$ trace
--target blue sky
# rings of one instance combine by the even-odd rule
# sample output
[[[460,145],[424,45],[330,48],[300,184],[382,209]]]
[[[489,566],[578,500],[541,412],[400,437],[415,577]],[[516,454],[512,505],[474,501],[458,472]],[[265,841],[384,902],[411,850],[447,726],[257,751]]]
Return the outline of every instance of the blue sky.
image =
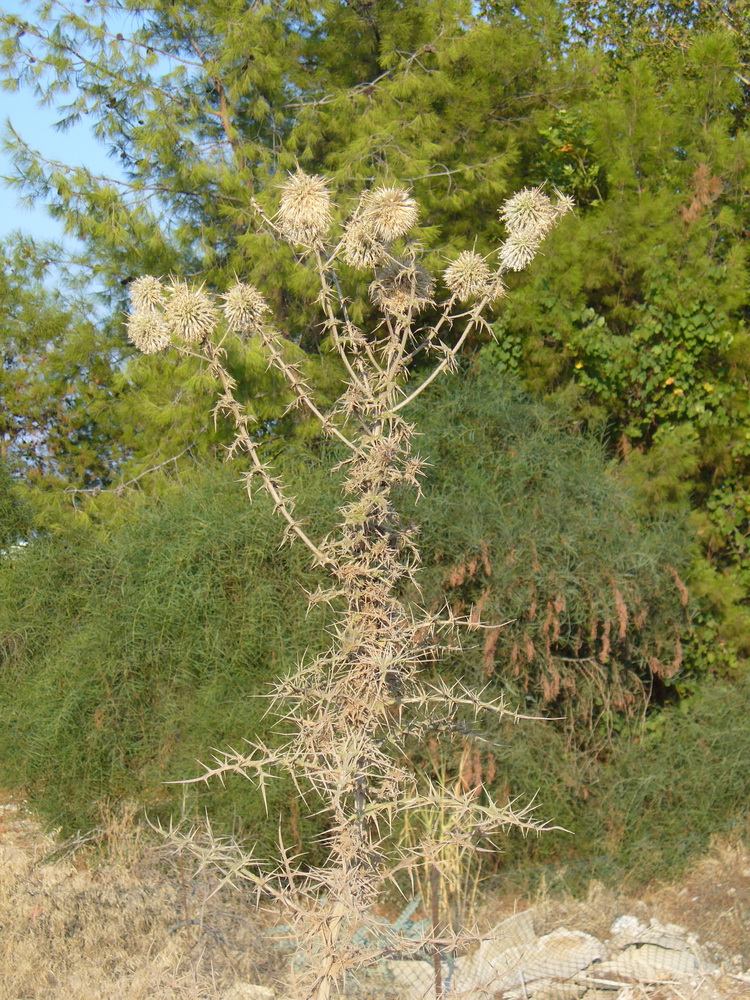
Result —
[[[107,156],[105,147],[96,141],[84,124],[78,125],[65,132],[56,131],[52,125],[61,117],[54,108],[40,108],[33,93],[25,88],[15,92],[0,90],[0,125],[3,141],[7,136],[6,126],[8,119],[27,143],[46,157],[76,166],[85,165],[94,171],[114,175],[119,174],[118,164]],[[38,204],[30,208],[20,205],[18,191],[0,182],[0,240],[11,232],[19,229],[37,239],[59,239],[62,235],[62,226],[49,216],[44,206]],[[3,5],[3,13],[17,13],[31,20],[33,13],[32,7],[17,0],[7,0]],[[3,143],[0,153],[0,177],[14,173],[12,164]]]
[[[7,135],[6,125],[9,120],[27,143],[47,157],[74,165],[87,165],[96,172],[111,173],[117,170],[117,165],[107,157],[104,147],[95,141],[84,126],[75,126],[64,134],[55,130],[52,124],[61,117],[51,108],[39,108],[33,95],[26,90],[13,93],[3,92],[0,98],[3,110],[3,140]],[[63,232],[60,224],[48,215],[44,206],[37,204],[30,208],[19,203],[20,192],[3,184],[0,194],[0,240],[17,228],[39,239],[59,238]],[[3,148],[0,152],[0,174],[5,176],[14,173],[9,155]]]

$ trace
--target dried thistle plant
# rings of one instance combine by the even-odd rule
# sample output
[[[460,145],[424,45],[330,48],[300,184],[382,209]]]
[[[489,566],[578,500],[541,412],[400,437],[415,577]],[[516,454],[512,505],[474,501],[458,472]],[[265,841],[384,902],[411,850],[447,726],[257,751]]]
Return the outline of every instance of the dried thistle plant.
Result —
[[[554,202],[539,188],[522,190],[499,210],[509,234],[492,259],[464,251],[442,275],[449,292],[436,302],[434,279],[419,260],[419,246],[407,239],[417,220],[417,204],[402,187],[382,187],[363,194],[337,241],[329,236],[333,211],[325,181],[298,171],[283,186],[278,214],[269,219],[254,202],[263,226],[298,250],[299,259],[316,270],[324,321],[348,378],[345,390],[330,412],[322,413],[299,366],[286,361],[283,338],[268,320],[271,311],[256,288],[238,282],[226,292],[220,309],[204,289],[145,277],[133,283],[129,336],[147,354],[171,341],[179,352],[201,358],[220,387],[214,415],[228,417],[236,430],[228,457],[247,455],[246,487],[265,489],[286,524],[285,536],[305,543],[329,582],[310,596],[311,603],[328,602],[337,610],[331,647],[274,686],[271,703],[286,736],[275,749],[252,741],[247,751],[219,753],[196,782],[237,772],[253,782],[262,794],[271,775],[286,771],[311,808],[326,812],[328,862],[320,867],[295,866],[281,839],[281,863],[275,867],[214,845],[213,860],[288,911],[308,960],[297,968],[294,997],[328,1000],[347,974],[376,961],[382,952],[362,930],[376,925],[372,907],[390,884],[416,883],[427,868],[464,854],[512,825],[534,832],[545,827],[515,803],[494,803],[475,787],[442,783],[408,764],[415,741],[472,740],[473,723],[483,713],[516,717],[503,702],[461,685],[427,680],[423,668],[438,661],[459,622],[423,611],[401,597],[405,583],[415,583],[420,559],[414,531],[403,523],[394,505],[394,491],[407,486],[418,495],[423,463],[411,450],[415,429],[404,416],[408,407],[441,373],[454,369],[463,345],[473,333],[491,330],[485,313],[504,292],[503,275],[530,262],[548,231],[572,205],[563,197]],[[228,331],[256,336],[293,391],[293,405],[306,408],[345,449],[341,522],[329,537],[313,541],[296,515],[293,500],[264,459],[253,432],[252,419],[237,398],[221,344]],[[369,292],[383,315],[366,333],[351,321],[338,272],[339,263],[375,271]],[[392,938],[387,948],[409,954],[424,948],[457,947],[461,931],[443,929],[440,941]],[[427,826],[440,833],[415,843],[393,837],[393,830],[431,812],[440,820]],[[433,359],[430,373],[410,386],[414,359],[422,355]],[[416,317],[429,306],[433,319],[420,327]],[[186,845],[204,857],[195,838]]]

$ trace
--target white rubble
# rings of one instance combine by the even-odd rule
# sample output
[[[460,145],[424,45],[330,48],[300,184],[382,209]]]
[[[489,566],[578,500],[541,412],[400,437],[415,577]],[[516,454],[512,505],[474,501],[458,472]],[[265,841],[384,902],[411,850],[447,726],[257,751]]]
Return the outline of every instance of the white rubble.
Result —
[[[576,973],[605,958],[607,954],[605,946],[596,938],[583,932],[560,928],[542,937],[533,936],[530,929],[534,927],[530,918],[515,925],[514,930],[523,932],[523,943],[508,947],[509,936],[492,937],[482,942],[477,952],[468,959],[458,960],[453,989],[457,993],[473,990],[505,991],[512,1000],[514,988],[520,988],[519,998],[534,984],[548,989],[549,983],[570,980]],[[510,928],[501,926],[506,933]]]
[[[432,964],[423,960],[403,959],[405,960],[391,960],[386,963],[386,968],[391,981],[408,992],[408,996],[414,1000],[418,1000],[434,994],[435,988],[435,972]]]
[[[484,939],[474,953],[444,964],[443,984],[447,995],[467,1000],[488,1000],[498,994],[506,1000],[639,1000],[643,986],[663,983],[680,984],[699,983],[718,974],[719,970],[705,961],[696,938],[681,927],[652,920],[647,925],[631,914],[622,914],[610,926],[611,939],[604,942],[587,933],[562,927],[542,936],[535,934],[532,910],[527,910],[499,923]],[[434,994],[434,971],[431,962],[412,960],[387,962],[391,980],[402,988],[405,1000],[426,1000]]]
[[[690,951],[667,948],[652,944],[629,945],[610,961],[604,962],[598,967],[597,974],[613,978],[626,977],[645,982],[655,982],[686,977],[698,969],[698,961]]]
[[[622,915],[614,920],[610,929],[613,939],[612,944],[619,949],[630,944],[651,944],[670,949],[681,951],[691,950],[697,943],[695,937],[691,935],[682,927],[672,924],[662,924],[653,918],[650,922],[650,926],[645,924],[632,915]]]

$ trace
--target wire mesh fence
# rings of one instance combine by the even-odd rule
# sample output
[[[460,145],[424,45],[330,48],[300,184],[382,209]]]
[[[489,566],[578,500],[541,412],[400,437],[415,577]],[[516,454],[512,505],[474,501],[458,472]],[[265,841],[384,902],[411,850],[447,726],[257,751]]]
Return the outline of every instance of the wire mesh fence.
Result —
[[[620,891],[629,873],[614,859],[605,855],[566,865],[533,865],[506,871],[484,881],[481,896],[492,914],[492,900],[520,900],[527,908],[492,923],[484,912],[481,932],[457,951],[432,945],[390,953],[348,983],[346,994],[350,1000],[429,1000],[443,996],[476,1000],[696,1000],[750,1000],[750,866],[743,842],[729,837],[711,851],[675,885],[651,890],[650,904]],[[413,898],[391,925],[400,936],[425,941],[435,937],[429,902]],[[736,823],[728,824],[726,833],[736,832]]]
[[[685,856],[698,858],[676,882],[653,882],[646,889],[618,859],[604,854],[564,864],[533,864],[508,869],[482,880],[471,905],[463,908],[454,931],[441,938],[440,929],[450,930],[451,877],[434,869],[420,884],[422,894],[409,899],[393,919],[385,918],[353,938],[354,949],[380,958],[345,981],[344,1000],[429,1000],[441,998],[480,1000],[750,1000],[750,861],[745,844],[746,824],[735,820],[722,824],[721,835],[710,849],[700,851],[690,830],[685,833]],[[467,926],[479,928],[474,934],[466,933]]]
[[[704,955],[698,942],[680,928],[645,923],[626,913],[613,923],[608,939],[602,940],[584,931],[562,927],[541,936],[535,930],[533,910],[527,910],[500,923],[478,941],[475,948],[459,955],[442,952],[412,956],[386,958],[359,977],[352,994],[360,998],[380,997],[397,1000],[425,1000],[440,997],[465,997],[477,1000],[482,997],[501,997],[505,1000],[633,1000],[655,995],[653,991],[661,987],[660,997],[670,996],[663,989],[681,984],[691,986],[718,971]]]

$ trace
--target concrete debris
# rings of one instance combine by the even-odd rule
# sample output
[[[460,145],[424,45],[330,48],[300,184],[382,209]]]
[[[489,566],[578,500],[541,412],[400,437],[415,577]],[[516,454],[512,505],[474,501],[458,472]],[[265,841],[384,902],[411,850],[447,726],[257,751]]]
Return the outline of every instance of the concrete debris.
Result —
[[[432,962],[406,959],[387,961],[386,966],[390,979],[395,985],[404,989],[412,1000],[420,1000],[427,996],[434,996],[435,986],[435,974]]]
[[[529,938],[522,944],[507,949],[506,940],[485,940],[474,956],[466,961],[459,960],[455,981],[455,992],[490,988],[494,991],[512,991],[516,986],[527,992],[530,984],[566,979],[606,956],[605,948],[596,938],[582,932],[561,928],[545,936]]]
[[[697,943],[694,935],[690,935],[684,928],[673,924],[662,924],[653,918],[648,926],[632,915],[622,915],[614,920],[610,929],[614,940],[612,944],[619,949],[630,944],[651,944],[678,951],[692,950]]]
[[[587,991],[587,985],[574,982],[564,982],[552,980],[540,980],[532,985],[532,992],[527,986],[524,993],[523,987],[505,993],[504,1000],[525,1000],[525,996],[533,996],[534,1000],[582,1000]],[[611,995],[607,1000],[612,1000]]]
[[[517,978],[514,974],[522,965],[526,954],[532,950],[533,943],[504,949],[501,944],[490,941],[482,943],[477,954],[470,961],[460,962],[456,976],[456,990],[460,991],[489,985],[498,990],[514,984]]]
[[[614,919],[610,928],[610,932],[613,937],[626,937],[632,940],[636,939],[637,935],[647,930],[647,926],[640,921],[637,917],[627,914],[623,914]]]
[[[522,946],[532,944],[538,939],[534,929],[533,912],[530,908],[508,918],[497,924],[487,936],[485,943],[491,942],[506,948]]]
[[[628,946],[613,959],[602,963],[597,970],[597,975],[618,979],[624,977],[645,982],[671,981],[676,978],[686,977],[698,969],[698,960],[689,950],[675,950],[652,944]]]
[[[504,1000],[637,1000],[644,986],[669,983],[675,985],[701,981],[719,972],[704,961],[696,938],[681,927],[652,920],[649,925],[628,914],[620,915],[610,927],[611,938],[604,942],[589,934],[562,927],[545,936],[536,936],[531,909],[499,923],[473,954],[457,958],[450,963],[450,974],[444,974],[443,981],[446,996],[454,995],[465,1000],[485,1000],[493,996],[502,996]],[[412,960],[387,962],[391,981],[402,988],[408,1000],[425,1000],[434,992],[434,970],[431,962]]]
[[[564,928],[560,928],[540,938],[529,971],[535,973],[534,978],[556,977],[563,980],[571,977],[580,971],[605,958],[607,954],[606,947],[595,937],[580,931],[572,931]]]

